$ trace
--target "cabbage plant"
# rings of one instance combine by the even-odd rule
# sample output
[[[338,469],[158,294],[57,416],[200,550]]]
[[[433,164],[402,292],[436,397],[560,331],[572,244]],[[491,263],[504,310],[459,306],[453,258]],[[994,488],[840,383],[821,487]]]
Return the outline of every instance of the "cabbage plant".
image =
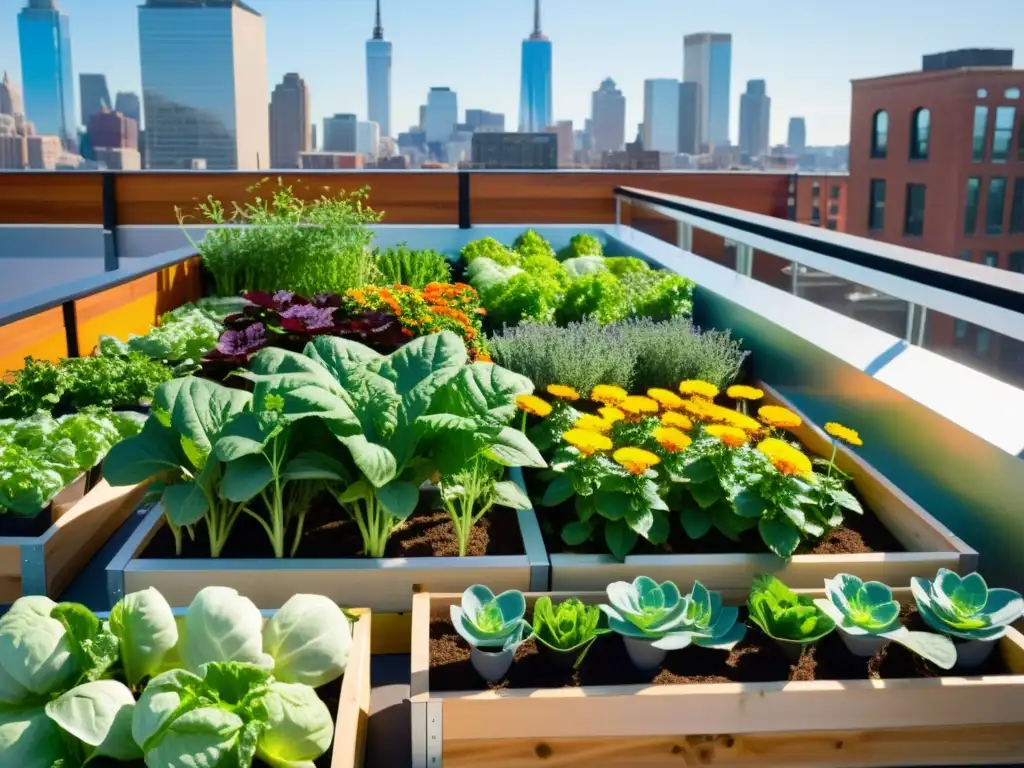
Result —
[[[918,577],[912,578],[911,587],[921,618],[932,628],[947,635],[964,640],[994,641],[1004,636],[1008,627],[1024,614],[1024,599],[1017,591],[1001,588],[989,588],[981,575],[975,572],[963,577],[942,567],[934,581]]]
[[[900,623],[900,605],[893,597],[890,587],[876,581],[865,582],[849,574],[839,574],[833,579],[825,579],[826,599],[815,599],[814,604],[833,620],[841,632],[854,637],[873,637],[898,643],[944,669],[951,669],[956,661],[956,651],[951,641],[946,637],[926,632],[912,632]]]
[[[625,638],[651,641],[652,646],[661,650],[678,650],[692,643],[693,636],[682,629],[689,603],[680,593],[676,585],[669,581],[659,584],[649,577],[639,576],[632,583],[621,581],[610,583],[606,590],[609,603],[600,605],[600,610],[607,616],[609,629]]]
[[[754,577],[747,604],[750,618],[766,635],[778,641],[806,644],[819,640],[835,630],[836,622],[808,597],[795,594],[779,579],[768,574],[759,574]]]
[[[509,650],[515,648],[532,634],[532,627],[524,618],[526,607],[524,595],[519,590],[507,590],[496,597],[488,587],[478,584],[470,587],[464,591],[460,605],[450,605],[451,622],[458,633],[471,647],[486,650]]]

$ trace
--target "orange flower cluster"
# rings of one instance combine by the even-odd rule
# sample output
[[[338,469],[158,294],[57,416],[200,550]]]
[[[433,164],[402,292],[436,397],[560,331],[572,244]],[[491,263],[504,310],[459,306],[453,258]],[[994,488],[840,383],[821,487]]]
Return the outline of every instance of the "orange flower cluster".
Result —
[[[477,293],[471,286],[464,284],[430,283],[421,291],[406,285],[396,284],[389,288],[370,285],[348,291],[347,298],[354,310],[389,312],[395,315],[402,327],[404,334],[412,338],[445,330],[451,331],[462,337],[474,360],[478,362],[491,362],[485,343],[480,317],[486,312],[480,307]]]

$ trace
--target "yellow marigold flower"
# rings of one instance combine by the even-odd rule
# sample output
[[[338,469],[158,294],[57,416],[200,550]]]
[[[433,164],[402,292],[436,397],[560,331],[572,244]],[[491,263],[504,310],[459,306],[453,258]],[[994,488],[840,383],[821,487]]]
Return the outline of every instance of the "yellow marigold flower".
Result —
[[[598,411],[605,420],[611,424],[626,418],[626,414],[618,408],[610,406],[606,406],[598,409]]]
[[[671,427],[659,427],[653,430],[652,436],[662,447],[671,452],[676,452],[681,451],[688,447],[692,442],[691,438],[679,429]]]
[[[725,409],[721,421],[729,426],[750,432],[758,432],[763,429],[763,425],[755,419],[745,414],[740,413],[736,411]]]
[[[628,392],[622,388],[614,385],[596,385],[589,396],[592,401],[599,402],[606,406],[614,406],[621,402],[628,396]]]
[[[580,397],[579,393],[571,387],[562,385],[552,384],[554,385],[548,385],[546,389],[548,393],[555,397],[566,400],[575,401],[579,399]]]
[[[536,416],[543,418],[548,416],[552,410],[552,406],[544,400],[534,395],[524,394],[516,397],[516,405],[521,410]]]
[[[613,459],[621,466],[632,474],[640,475],[647,471],[647,470],[661,461],[658,456],[646,450],[634,447],[625,447],[617,450],[613,453]]]
[[[667,427],[674,428],[687,431],[693,428],[693,423],[691,419],[684,414],[673,411],[668,411],[661,416],[661,424]]]
[[[728,446],[732,448],[737,448],[746,444],[749,438],[746,432],[739,428],[726,425],[710,425],[704,431],[715,437]]]
[[[584,414],[579,417],[573,425],[574,429],[581,429],[601,433],[606,433],[611,429],[612,423],[598,416],[591,414]]]
[[[724,421],[729,417],[725,414],[729,413],[729,409],[724,408],[706,400],[698,399],[693,400],[684,401],[682,408],[692,417],[699,421],[711,421],[720,422]]]
[[[841,424],[834,422],[827,422],[824,427],[826,432],[833,437],[841,441],[854,446],[862,446],[863,442],[858,432]]]
[[[640,417],[644,415],[657,413],[659,409],[658,403],[653,399],[643,396],[632,395],[626,398],[618,404],[618,408],[630,417]]]
[[[714,385],[708,382],[701,380],[684,380],[679,385],[679,390],[682,395],[702,397],[710,400],[714,399],[719,393],[719,389]]]
[[[659,388],[653,388],[648,390],[647,395],[661,405],[664,409],[674,410],[682,407],[684,401],[680,397],[670,390]]]
[[[812,474],[812,464],[810,459],[803,453],[781,440],[774,438],[767,438],[759,443],[757,447],[759,451],[769,458],[778,471],[785,475],[808,477]]]
[[[745,385],[732,385],[725,391],[729,398],[740,400],[761,400],[764,396],[764,391],[758,388]]]
[[[788,409],[780,406],[770,406],[759,407],[758,414],[761,420],[770,426],[778,428],[789,429],[795,428],[801,426],[802,420],[799,416]]]
[[[591,431],[580,429],[572,429],[562,434],[563,439],[576,448],[583,454],[587,456],[591,456],[598,451],[610,450],[612,447],[612,442],[607,436]]]

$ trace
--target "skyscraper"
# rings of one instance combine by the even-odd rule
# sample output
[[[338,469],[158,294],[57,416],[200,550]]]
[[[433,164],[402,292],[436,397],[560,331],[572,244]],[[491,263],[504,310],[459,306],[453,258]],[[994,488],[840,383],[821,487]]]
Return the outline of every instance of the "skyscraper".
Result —
[[[270,126],[270,162],[272,168],[299,168],[299,153],[312,151],[309,100],[309,90],[304,80],[296,73],[287,73],[272,93],[269,112]]]
[[[321,151],[326,152],[336,152],[351,153],[356,152],[357,132],[357,117],[353,114],[337,114],[324,119],[323,144]]]
[[[474,109],[466,109],[465,114],[465,121],[467,129],[473,132],[482,131],[505,132],[505,115],[501,113],[494,113],[486,110]]]
[[[729,143],[730,121],[731,34],[705,33],[690,34],[684,37],[684,81],[697,83],[700,108],[700,144],[724,145]]]
[[[148,0],[139,9],[140,52],[146,132],[146,148],[149,167],[159,169],[193,168],[193,160],[203,160],[209,170],[253,170],[267,166],[270,160],[267,103],[268,86],[265,21],[259,13],[241,0]]]
[[[375,162],[379,154],[380,138],[380,129],[377,123],[373,121],[358,121],[356,125],[356,152],[360,153],[372,162]]]
[[[5,70],[0,86],[0,114],[12,116],[23,113],[24,109],[21,94],[10,80],[7,72]]]
[[[374,27],[372,37],[366,44],[368,111],[368,120],[378,124],[381,136],[391,136],[391,87],[392,43],[384,39],[381,12],[381,2],[377,0],[376,7],[376,23]]]
[[[124,115],[133,119],[141,126],[141,102],[137,93],[133,92],[117,92],[115,99],[114,110],[120,112]]]
[[[27,6],[20,12],[18,23],[25,110],[36,126],[38,133],[59,136],[66,147],[70,146],[75,139],[74,90],[69,19],[56,0],[28,0]]]
[[[787,140],[787,147],[790,153],[799,156],[805,152],[806,148],[806,125],[805,118],[801,117],[792,117],[789,122]]]
[[[626,100],[621,91],[617,88],[614,80],[610,77],[604,79],[597,90],[592,93],[593,152],[620,151],[625,143]]]
[[[542,132],[553,122],[552,91],[552,42],[541,32],[540,0],[535,0],[534,30],[522,44],[521,95],[519,128],[520,132]]]
[[[88,74],[84,73],[79,76],[79,92],[81,111],[80,122],[82,126],[89,127],[92,116],[105,108],[110,110],[114,105],[110,97],[105,74]]]
[[[747,84],[746,92],[740,96],[740,126],[739,145],[741,152],[754,156],[766,154],[769,146],[770,116],[771,99],[766,95],[766,84],[764,80],[749,80]]]
[[[426,139],[428,143],[441,142],[447,142],[454,131],[458,120],[457,94],[448,87],[432,87],[428,95],[426,114]]]
[[[674,154],[678,151],[679,139],[679,80],[665,78],[644,80],[644,94],[643,149]]]
[[[697,83],[689,82],[684,82],[679,84],[679,137],[678,152],[691,155],[700,154],[700,103],[699,96],[700,88]]]

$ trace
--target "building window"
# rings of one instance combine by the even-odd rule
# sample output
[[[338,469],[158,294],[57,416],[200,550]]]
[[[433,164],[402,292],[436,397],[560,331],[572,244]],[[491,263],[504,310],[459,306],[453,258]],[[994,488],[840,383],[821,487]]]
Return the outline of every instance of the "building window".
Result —
[[[1004,98],[1011,99],[1016,99],[1020,98],[1021,94],[1021,89],[1014,87],[1010,87],[1012,88],[1007,88],[1004,92]]]
[[[874,114],[872,129],[871,152],[871,158],[885,158],[887,154],[888,129],[889,125],[888,113],[884,110],[880,110]]]
[[[812,183],[811,192],[813,198],[820,198],[820,183],[816,181]]]
[[[837,221],[834,219],[828,219],[826,225],[829,230],[837,230]]]
[[[968,262],[972,261],[971,250],[961,250],[956,257],[960,260],[968,261]]]
[[[926,108],[918,108],[912,114],[911,120],[910,153],[910,159],[927,159],[929,150],[930,128],[930,110]]]
[[[828,216],[838,216],[839,212],[839,208],[838,203],[831,202],[828,207]]]
[[[1009,255],[1009,270],[1015,272],[1020,273],[1024,273],[1024,251],[1017,251],[1019,252],[1014,252]]]
[[[998,235],[1002,233],[1006,188],[1006,179],[1002,177],[994,177],[989,180],[985,230],[987,235]]]
[[[967,333],[967,325],[966,321],[960,319],[956,319],[954,328],[955,340],[956,344],[961,344],[966,339]]]
[[[986,98],[988,94],[987,95],[987,90],[983,88],[981,88],[977,90],[976,94],[977,98]]]
[[[977,331],[975,341],[975,349],[977,354],[983,356],[987,355],[989,351],[990,341],[991,334],[989,330],[984,328],[978,328]]]
[[[992,251],[987,251],[982,253],[982,262],[985,266],[992,267],[998,267],[998,252]]]
[[[967,186],[965,210],[964,235],[972,235],[976,233],[980,193],[980,177],[970,177],[967,182]]]
[[[841,187],[838,185],[830,185],[830,200],[839,201],[841,196]]]
[[[904,235],[911,236],[918,236],[923,235],[924,229],[925,197],[925,186],[921,184],[907,184],[906,193],[906,202],[904,228]]]
[[[1011,213],[1009,227],[1010,234],[1019,234],[1024,233],[1024,178],[1019,178],[1015,180],[1011,208]]]
[[[1018,136],[1017,159],[1020,160],[1024,160],[1024,119],[1022,119],[1020,127],[1018,131]]]
[[[885,180],[879,179],[873,179],[870,183],[869,222],[869,230],[884,230],[885,196],[886,198],[886,184]]]
[[[992,153],[992,162],[1006,162],[1009,154],[1015,119],[1015,106],[1001,106],[996,109],[995,122],[993,130]]]
[[[976,162],[984,161],[985,156],[986,131],[988,118],[988,107],[979,105],[975,107],[973,130],[972,160]]]

